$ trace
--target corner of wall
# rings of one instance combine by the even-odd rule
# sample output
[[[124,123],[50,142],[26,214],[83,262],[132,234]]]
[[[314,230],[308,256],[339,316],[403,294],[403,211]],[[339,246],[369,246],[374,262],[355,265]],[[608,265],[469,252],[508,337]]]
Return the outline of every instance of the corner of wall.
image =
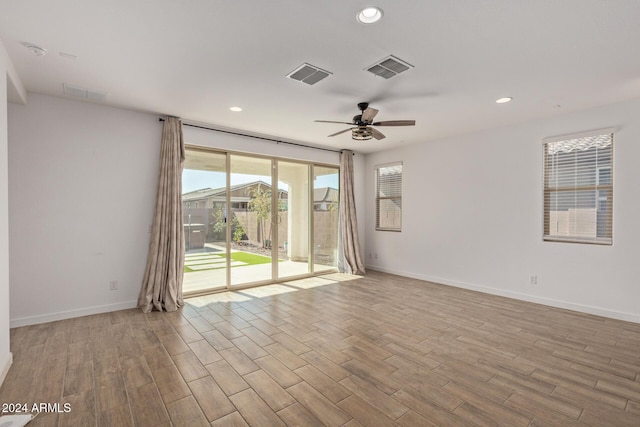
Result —
[[[9,102],[26,105],[27,101],[27,92],[23,84],[21,79],[11,61],[4,45],[0,41],[0,55],[3,60],[3,65],[2,70],[3,74],[6,74],[6,86],[7,90],[6,99]]]
[[[12,354],[10,351],[5,357],[5,360],[1,363],[0,364],[0,386],[2,385],[6,377],[11,366],[13,361]]]
[[[15,73],[13,66],[1,41],[0,42],[0,385],[3,382],[12,363],[12,355],[10,351],[9,293],[9,252],[8,199],[8,135],[7,112],[7,76],[10,70]]]

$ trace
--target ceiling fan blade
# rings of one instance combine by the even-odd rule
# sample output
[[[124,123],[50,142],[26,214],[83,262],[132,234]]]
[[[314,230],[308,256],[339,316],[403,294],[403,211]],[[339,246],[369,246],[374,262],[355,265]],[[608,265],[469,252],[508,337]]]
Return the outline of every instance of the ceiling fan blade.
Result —
[[[378,110],[369,107],[367,108],[366,108],[362,114],[362,118],[361,116],[362,121],[370,123],[377,114]]]
[[[371,132],[373,136],[376,140],[380,140],[385,138],[385,135],[376,129],[374,128],[370,128]]]
[[[334,133],[330,135],[327,136],[330,137],[336,136],[343,133],[350,131],[353,128],[347,128],[347,129]]]
[[[389,121],[384,121],[372,123],[372,125],[377,126],[414,126],[415,124],[415,120],[393,120]]]
[[[315,120],[315,122],[326,123],[331,123],[342,124],[353,125],[353,123],[349,122],[334,121],[320,120]]]

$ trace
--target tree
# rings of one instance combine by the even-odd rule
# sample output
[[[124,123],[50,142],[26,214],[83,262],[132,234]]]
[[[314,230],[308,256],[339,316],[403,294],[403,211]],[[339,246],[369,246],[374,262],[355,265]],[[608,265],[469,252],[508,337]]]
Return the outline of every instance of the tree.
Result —
[[[224,208],[221,207],[212,213],[213,219],[213,231],[218,234],[226,232],[226,217]],[[240,242],[245,236],[246,232],[242,224],[237,216],[232,213],[232,218],[231,222],[232,230],[232,240],[236,242]],[[223,234],[223,239],[226,238]]]
[[[212,229],[215,234],[219,234],[224,233],[226,225],[226,219],[225,210],[223,207],[219,207],[213,211],[212,214],[213,219],[212,224]],[[224,240],[224,235],[223,238]]]
[[[245,237],[246,233],[246,232],[242,224],[239,220],[237,216],[236,217],[234,214],[232,223],[233,225],[233,233],[232,238],[234,242],[239,242]]]
[[[247,207],[249,211],[256,213],[259,226],[259,238],[264,248],[270,247],[271,241],[271,233],[272,229],[271,218],[271,190],[264,190],[259,186],[251,191],[251,198],[248,203]],[[268,234],[265,239],[265,232],[267,229],[268,225]]]

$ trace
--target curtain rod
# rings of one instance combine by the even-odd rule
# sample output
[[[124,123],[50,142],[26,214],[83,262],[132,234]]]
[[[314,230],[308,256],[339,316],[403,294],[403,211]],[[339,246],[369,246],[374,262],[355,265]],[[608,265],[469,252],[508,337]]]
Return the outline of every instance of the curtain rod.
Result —
[[[198,125],[186,123],[181,123],[185,126],[225,133],[240,136],[247,137],[269,141],[274,142],[278,144],[285,144],[307,148],[312,149],[341,153],[344,150],[337,150],[326,148],[311,146],[303,144],[284,141],[276,139],[265,137],[258,136],[236,132],[219,129]],[[163,118],[159,118],[160,123],[165,121]]]

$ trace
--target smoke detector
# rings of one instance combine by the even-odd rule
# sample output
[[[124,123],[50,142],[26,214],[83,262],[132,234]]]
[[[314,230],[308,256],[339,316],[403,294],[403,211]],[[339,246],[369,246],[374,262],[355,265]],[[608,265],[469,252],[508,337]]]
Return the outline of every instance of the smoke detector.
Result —
[[[47,52],[44,48],[43,48],[34,44],[25,42],[23,44],[33,55],[38,56],[45,56]]]

